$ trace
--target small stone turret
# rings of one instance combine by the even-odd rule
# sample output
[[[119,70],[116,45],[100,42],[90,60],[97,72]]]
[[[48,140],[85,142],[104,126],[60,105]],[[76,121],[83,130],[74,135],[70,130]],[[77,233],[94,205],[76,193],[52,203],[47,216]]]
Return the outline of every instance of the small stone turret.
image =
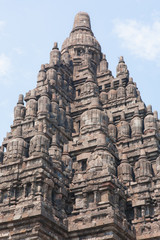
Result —
[[[146,153],[144,149],[141,149],[140,154],[139,160],[135,163],[135,178],[137,182],[145,181],[149,181],[151,179],[152,175],[151,163],[147,160],[147,158]]]
[[[103,86],[101,93],[99,94],[100,98],[101,101],[103,105],[106,104],[107,104],[108,98],[108,94],[107,94],[105,89]]]
[[[37,85],[37,87],[39,87],[43,86],[46,79],[46,74],[45,65],[43,64],[42,63],[41,68],[38,74]]]
[[[57,42],[55,42],[51,52],[50,53],[50,64],[56,65],[59,66],[60,62],[60,58],[61,54],[58,48],[58,46]]]
[[[113,116],[112,114],[109,118],[108,131],[108,133],[111,139],[115,142],[117,137],[117,129],[113,122]]]
[[[61,58],[65,65],[69,66],[70,64],[70,55],[68,49],[67,47],[63,54],[62,58]]]
[[[16,123],[20,122],[24,119],[25,115],[25,109],[23,99],[24,98],[22,94],[20,94],[19,97],[17,105],[14,109],[14,123]]]
[[[62,154],[62,150],[59,145],[58,141],[58,137],[56,133],[52,136],[52,140],[51,145],[49,149],[49,155],[52,162],[53,162],[54,166],[55,167],[61,171],[62,171],[62,158],[61,160]]]
[[[81,89],[81,97],[97,96],[98,94],[98,87],[95,81],[94,80],[93,76],[90,74],[89,74],[87,79],[85,83],[83,85]]]
[[[108,70],[108,63],[106,59],[106,55],[104,53],[101,61],[100,64],[100,73],[106,73]]]
[[[43,126],[41,122],[39,122],[38,129],[38,131],[34,137],[30,140],[29,155],[30,156],[38,156],[42,154],[46,157],[47,156],[48,156],[49,143],[49,139],[47,138],[43,132]]]
[[[116,77],[127,78],[129,77],[129,72],[127,68],[127,65],[126,65],[124,60],[122,55],[119,59],[119,62],[117,66],[116,71],[117,72]]]
[[[94,36],[92,31],[91,29],[90,18],[88,14],[84,12],[80,12],[75,16],[73,28],[71,33],[70,34],[69,38],[66,39],[63,43],[61,53],[63,59],[63,54],[68,50],[71,57],[71,60],[75,58],[76,57],[81,58],[79,59],[83,58],[85,53],[89,54],[91,59],[93,60],[97,60],[96,65],[99,65],[99,63],[101,56],[101,48],[98,42]]]
[[[117,99],[124,98],[125,98],[125,87],[124,89],[122,79],[120,79],[119,88],[118,86],[117,93]]]
[[[65,171],[68,176],[70,177],[72,173],[72,159],[69,154],[68,149],[68,145],[66,144],[64,144],[62,156],[62,161],[64,164]]]
[[[52,119],[57,123],[59,116],[59,107],[57,98],[56,93],[54,93],[52,94],[51,105],[51,113],[50,114]]]
[[[9,162],[22,161],[22,159],[28,155],[28,146],[27,142],[23,139],[22,134],[22,127],[20,126],[18,126],[14,132],[14,137],[10,140],[9,141],[7,145],[6,155],[4,161],[5,162]]]
[[[48,82],[52,85],[50,86],[56,86],[57,82],[57,73],[55,69],[54,70],[54,66],[53,63],[50,63],[49,68],[49,70],[48,68],[46,75],[47,73],[47,78]]]
[[[118,167],[118,177],[120,180],[121,181],[126,184],[132,181],[133,179],[132,174],[133,176],[133,170],[130,164],[129,163],[127,156],[124,154],[123,153],[122,158],[120,165]]]
[[[66,108],[66,118],[65,125],[66,131],[71,137],[73,130],[73,121],[71,116],[69,115],[71,114],[70,111],[70,105],[67,105]]]
[[[43,88],[40,98],[38,100],[38,116],[42,116],[43,115],[47,116],[49,114],[50,110],[50,99],[48,95],[47,90],[46,88]]]
[[[126,88],[126,97],[129,98],[133,98],[137,96],[136,91],[136,87],[133,82],[133,78],[129,78],[129,80],[128,84]]]
[[[108,100],[111,101],[116,100],[117,96],[117,92],[114,88],[114,83],[112,80],[110,90],[108,94]]]
[[[128,122],[126,121],[125,120],[125,114],[126,113],[122,112],[121,117],[121,119],[117,126],[118,138],[118,140],[122,140],[130,137],[130,126]]]
[[[66,116],[65,107],[62,99],[60,97],[59,102],[59,118],[58,123],[60,127],[64,132],[65,130],[65,124]]]
[[[36,93],[34,88],[31,92],[31,94],[28,101],[27,100],[26,107],[26,118],[30,118],[34,117],[33,118],[37,116],[38,104],[36,98]]]
[[[100,138],[98,140],[97,146],[95,150],[90,156],[88,160],[87,172],[91,172],[92,173],[100,171],[102,175],[115,175],[116,173],[115,163],[115,159],[109,151],[108,152],[106,141],[106,137],[103,133]]]
[[[91,26],[90,19],[89,15],[85,12],[79,12],[75,17],[73,26],[73,30],[71,31],[73,31],[81,29],[87,30],[91,31]]]
[[[82,113],[81,118],[81,133],[84,133],[91,130],[92,132],[95,129],[104,129],[105,131],[107,130],[108,122],[108,118],[106,114],[102,109],[100,105],[98,97],[96,98],[97,97],[93,98],[91,103],[86,111]]]
[[[144,119],[144,134],[151,133],[151,132],[155,132],[156,130],[156,120],[153,115],[152,108],[151,104],[150,106],[149,104],[147,107],[147,113],[145,118]]]
[[[142,135],[143,127],[143,122],[140,116],[139,115],[139,111],[137,107],[134,112],[134,114],[130,124],[131,126],[131,131],[132,137],[134,137]]]

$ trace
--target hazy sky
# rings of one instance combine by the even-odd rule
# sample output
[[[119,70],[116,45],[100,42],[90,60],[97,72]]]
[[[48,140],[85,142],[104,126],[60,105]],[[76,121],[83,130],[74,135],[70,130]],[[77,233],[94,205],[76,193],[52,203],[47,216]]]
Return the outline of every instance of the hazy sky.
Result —
[[[75,14],[80,11],[85,11],[89,13],[91,20],[92,29],[97,39],[101,45],[103,53],[105,53],[109,63],[109,67],[114,76],[119,56],[123,56],[130,72],[130,76],[134,78],[141,93],[142,98],[146,105],[152,104],[154,110],[159,110],[160,94],[159,95],[160,87],[160,0],[81,0],[79,1],[73,0],[0,0],[0,127],[0,145],[3,138],[10,129],[13,119],[13,109],[17,102],[18,96],[20,93],[24,94],[36,86],[37,75],[41,64],[49,62],[49,54],[55,41],[59,42],[59,49],[62,44],[71,31]]]

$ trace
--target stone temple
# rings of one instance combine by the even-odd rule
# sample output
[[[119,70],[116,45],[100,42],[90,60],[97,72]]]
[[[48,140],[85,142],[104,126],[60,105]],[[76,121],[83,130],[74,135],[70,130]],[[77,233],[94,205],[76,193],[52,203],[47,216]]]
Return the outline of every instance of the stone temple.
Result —
[[[120,56],[116,71],[116,77],[112,77],[112,73],[108,68],[108,63],[105,56],[101,51],[101,47],[91,29],[90,19],[87,13],[81,12],[75,16],[73,28],[69,36],[64,42],[60,52],[56,42],[50,54],[49,64],[43,64],[38,74],[37,87],[24,95],[19,95],[18,102],[14,109],[14,120],[10,131],[5,138],[0,149],[0,240],[112,240],[160,240],[160,123],[157,112],[152,112],[151,104],[147,108],[142,100],[136,84],[130,76],[124,58]]]

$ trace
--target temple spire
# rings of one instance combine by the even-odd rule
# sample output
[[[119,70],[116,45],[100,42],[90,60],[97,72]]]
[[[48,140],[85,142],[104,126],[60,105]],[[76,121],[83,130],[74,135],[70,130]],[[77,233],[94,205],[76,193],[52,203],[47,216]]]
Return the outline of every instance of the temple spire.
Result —
[[[76,14],[74,21],[73,27],[73,31],[78,29],[82,29],[91,30],[91,26],[90,19],[89,15],[85,12],[78,12],[80,13]]]

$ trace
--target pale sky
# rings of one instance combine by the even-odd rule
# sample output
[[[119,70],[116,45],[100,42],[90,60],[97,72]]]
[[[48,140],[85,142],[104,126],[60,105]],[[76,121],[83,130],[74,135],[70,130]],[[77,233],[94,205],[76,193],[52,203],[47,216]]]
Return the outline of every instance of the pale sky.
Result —
[[[10,126],[13,121],[13,110],[18,98],[18,94],[24,94],[36,86],[37,76],[41,64],[48,63],[49,59],[49,54],[55,41],[57,41],[60,49],[63,42],[70,32],[72,28],[75,14],[81,11],[85,11],[90,15],[92,28],[95,36],[101,45],[102,51],[106,56],[109,63],[109,68],[115,77],[115,71],[118,61],[119,56],[123,56],[129,70],[141,93],[142,99],[147,105],[151,104],[154,110],[160,111],[159,105],[160,99],[160,0],[79,0],[81,1],[72,0],[0,0],[0,127],[0,146],[3,139],[10,130]]]

